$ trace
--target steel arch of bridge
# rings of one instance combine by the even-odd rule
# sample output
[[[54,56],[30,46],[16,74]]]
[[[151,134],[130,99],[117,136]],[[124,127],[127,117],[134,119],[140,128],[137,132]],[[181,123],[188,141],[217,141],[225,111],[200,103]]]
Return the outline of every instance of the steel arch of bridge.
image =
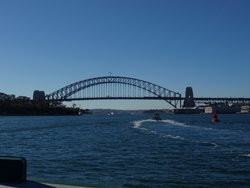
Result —
[[[180,104],[181,102],[181,94],[170,90],[155,84],[142,80],[133,78],[116,76],[108,76],[104,77],[99,77],[83,80],[66,86],[50,94],[46,95],[46,100],[57,101],[63,101],[80,100],[115,99],[157,99],[164,100],[174,107],[176,108],[179,102]],[[73,95],[82,90],[84,90],[91,87],[95,87],[99,85],[104,85],[102,84],[111,85],[112,87],[116,87],[113,85],[127,85],[142,89],[143,90],[148,91],[146,92],[154,95],[152,96],[133,96],[127,97],[122,95],[120,96],[109,96],[105,95],[105,93],[103,90],[103,96],[95,97],[94,96],[90,97],[78,97],[72,98]]]

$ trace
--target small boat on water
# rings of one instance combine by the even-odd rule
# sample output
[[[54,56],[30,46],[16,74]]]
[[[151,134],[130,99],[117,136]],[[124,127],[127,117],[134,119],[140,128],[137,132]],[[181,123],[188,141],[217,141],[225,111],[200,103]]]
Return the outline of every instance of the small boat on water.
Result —
[[[157,121],[161,120],[160,115],[159,113],[154,113],[152,119],[153,120],[157,120]]]
[[[109,116],[114,115],[114,112],[109,112],[108,114]]]

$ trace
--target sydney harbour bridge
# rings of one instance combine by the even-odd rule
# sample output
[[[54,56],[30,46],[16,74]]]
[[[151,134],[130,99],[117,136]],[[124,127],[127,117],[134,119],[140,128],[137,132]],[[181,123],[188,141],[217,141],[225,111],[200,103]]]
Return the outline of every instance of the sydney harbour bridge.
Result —
[[[196,106],[196,103],[209,104],[219,103],[230,104],[250,104],[250,98],[244,98],[210,97],[193,97],[193,91],[191,87],[186,87],[186,92],[184,97],[179,93],[158,85],[150,82],[134,78],[125,77],[117,76],[105,76],[101,77],[92,78],[76,82],[66,86],[51,93],[46,95],[44,91],[34,91],[33,99],[36,100],[59,101],[91,100],[113,100],[117,99],[144,100],[161,100],[165,101],[175,108],[182,107],[192,107]]]

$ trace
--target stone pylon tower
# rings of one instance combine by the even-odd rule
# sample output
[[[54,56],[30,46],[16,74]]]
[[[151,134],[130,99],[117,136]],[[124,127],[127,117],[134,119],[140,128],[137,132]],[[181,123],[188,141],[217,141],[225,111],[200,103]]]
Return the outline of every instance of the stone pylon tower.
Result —
[[[43,91],[35,90],[33,93],[33,100],[40,100],[44,101],[45,99],[45,92]]]
[[[186,91],[185,96],[183,107],[187,108],[191,108],[196,106],[193,98],[193,92],[192,87],[186,87]]]

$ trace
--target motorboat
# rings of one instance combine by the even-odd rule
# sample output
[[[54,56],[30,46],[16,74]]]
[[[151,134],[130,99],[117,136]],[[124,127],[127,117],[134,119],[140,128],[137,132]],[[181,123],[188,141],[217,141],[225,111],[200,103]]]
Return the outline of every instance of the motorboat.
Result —
[[[154,113],[152,119],[153,120],[157,120],[157,121],[161,120],[160,115],[159,113]]]

